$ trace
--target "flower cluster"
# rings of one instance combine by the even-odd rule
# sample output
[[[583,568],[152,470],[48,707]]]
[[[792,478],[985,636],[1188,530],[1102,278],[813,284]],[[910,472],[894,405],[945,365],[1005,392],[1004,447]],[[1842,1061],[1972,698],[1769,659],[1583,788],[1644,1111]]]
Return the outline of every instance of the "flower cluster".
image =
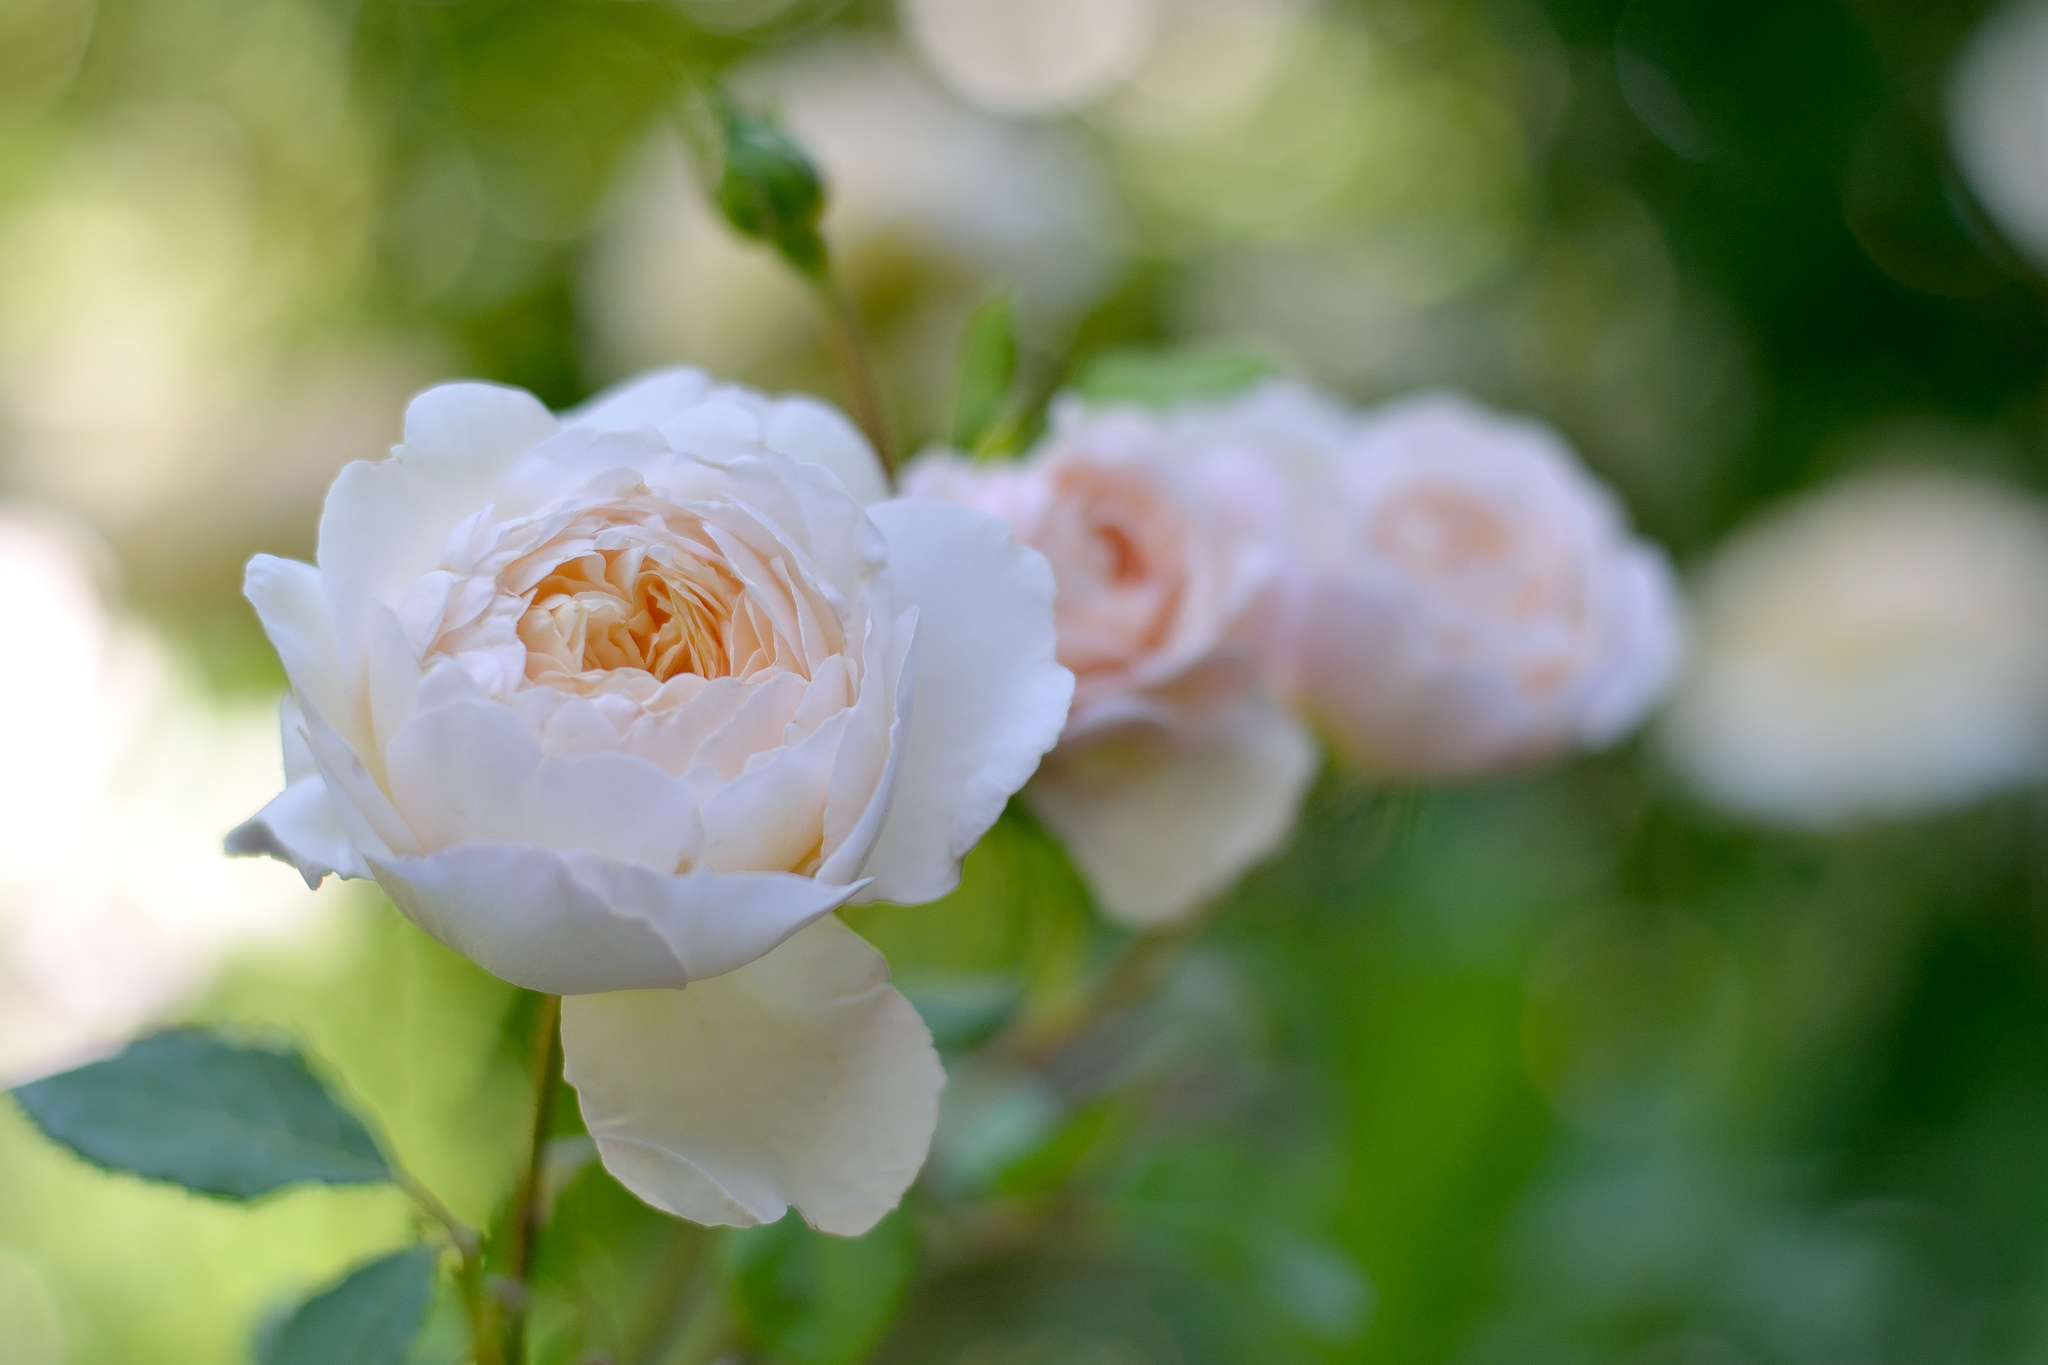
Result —
[[[1058,587],[1059,658],[1077,677],[1074,708],[1060,742],[1026,793],[1034,811],[1061,837],[1111,915],[1137,926],[1182,918],[1284,838],[1315,765],[1312,728],[1348,763],[1372,777],[1414,781],[1504,770],[1616,738],[1640,719],[1674,673],[1682,637],[1676,590],[1662,554],[1630,535],[1619,509],[1552,432],[1443,395],[1414,399],[1361,415],[1295,382],[1271,382],[1230,400],[1187,403],[1161,411],[1061,403],[1044,442],[1016,464],[985,464],[934,451],[907,470],[905,489],[994,512],[1050,561]]]
[[[856,1234],[897,1203],[929,1149],[943,1079],[928,1032],[873,950],[832,915],[851,900],[926,901],[951,890],[961,861],[1017,790],[1070,849],[1111,915],[1143,927],[1182,918],[1285,836],[1316,765],[1315,729],[1367,773],[1409,779],[1493,770],[1617,735],[1645,709],[1673,665],[1677,617],[1665,569],[1552,435],[1443,398],[1359,416],[1293,384],[1164,412],[1060,404],[1043,444],[1019,462],[982,465],[936,451],[909,470],[897,498],[864,439],[834,410],[669,371],[642,378],[559,418],[516,389],[450,384],[415,399],[392,459],[345,468],[324,509],[316,566],[258,556],[246,586],[292,682],[283,717],[287,789],[229,839],[230,850],[289,860],[307,878],[372,876],[423,930],[514,984],[561,997],[565,1074],[608,1168],[649,1203],[706,1223],[770,1222],[794,1205],[818,1228]]]

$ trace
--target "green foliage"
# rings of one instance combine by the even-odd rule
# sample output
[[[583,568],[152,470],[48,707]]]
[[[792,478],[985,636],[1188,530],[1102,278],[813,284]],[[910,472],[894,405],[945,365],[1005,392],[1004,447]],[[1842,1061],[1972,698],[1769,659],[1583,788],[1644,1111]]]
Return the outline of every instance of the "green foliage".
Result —
[[[330,1094],[297,1051],[238,1043],[199,1030],[174,1029],[139,1040],[116,1057],[20,1087],[13,1094],[42,1132],[94,1164],[222,1197],[247,1200],[298,1183],[357,1184],[385,1181],[393,1175],[368,1128]]]
[[[336,1285],[307,1300],[272,1332],[263,1334],[255,1354],[259,1365],[403,1365],[424,1321],[432,1295],[441,1252],[435,1247],[422,1245],[405,1249],[357,1268]]]
[[[1102,352],[1091,359],[1075,379],[1074,388],[1091,402],[1163,405],[1184,399],[1225,397],[1276,373],[1272,360],[1252,351],[1204,348],[1119,348]]]
[[[860,1238],[840,1238],[814,1231],[793,1212],[776,1224],[728,1235],[725,1266],[740,1326],[752,1343],[775,1365],[854,1365],[866,1359],[896,1316],[916,1268],[917,1250],[908,1217],[899,1209]]]
[[[1013,295],[1006,291],[986,301],[970,317],[963,338],[955,394],[952,441],[956,448],[982,455],[1007,454],[1016,434],[1006,411],[1015,382],[1017,366]]]
[[[1059,845],[1014,803],[965,860],[960,887],[943,899],[914,906],[879,904],[847,908],[841,916],[888,957],[897,984],[917,1006],[943,1048],[971,1047],[1000,1026],[1017,1006],[1056,997],[1070,989],[1085,964],[1093,932],[1087,892]]]
[[[626,1361],[648,1359],[655,1343],[717,1291],[712,1264],[713,1232],[653,1210],[621,1186],[592,1155],[555,1195],[534,1269],[535,1321],[533,1354],[536,1365],[585,1361],[593,1356]]]

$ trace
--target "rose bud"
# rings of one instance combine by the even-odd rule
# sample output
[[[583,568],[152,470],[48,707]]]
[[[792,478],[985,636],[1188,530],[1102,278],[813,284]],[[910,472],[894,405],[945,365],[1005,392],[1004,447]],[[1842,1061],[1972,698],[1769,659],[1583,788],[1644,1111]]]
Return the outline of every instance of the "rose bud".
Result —
[[[1289,591],[1278,658],[1286,691],[1350,764],[1375,777],[1407,779],[1452,777],[1515,768],[1571,748],[1606,745],[1634,726],[1667,684],[1680,653],[1683,621],[1663,553],[1631,535],[1621,511],[1554,433],[1539,424],[1497,416],[1462,398],[1427,395],[1382,408],[1339,437],[1325,407],[1321,440],[1305,440],[1273,459],[1294,481],[1293,539],[1301,558]],[[1250,399],[1236,419],[1242,425],[1258,407],[1308,407],[1318,401],[1295,387],[1279,384]]]
[[[1916,815],[2038,780],[2048,771],[2048,511],[2018,491],[1942,472],[1863,475],[1773,512],[1726,544],[1699,585],[1696,658],[1663,726],[1664,748],[1677,767],[1713,802],[1770,823],[1823,828],[1863,818]]]
[[[925,1025],[889,982],[883,958],[831,914],[850,899],[928,900],[956,885],[959,864],[1060,733],[1072,679],[1054,660],[1051,573],[994,518],[942,502],[887,499],[876,458],[844,417],[809,399],[772,400],[676,370],[630,383],[559,419],[524,392],[480,384],[444,385],[415,399],[391,460],[349,464],[333,484],[320,525],[317,566],[257,556],[246,589],[286,667],[286,791],[230,838],[230,850],[283,857],[306,875],[373,876],[422,929],[512,983],[561,996],[565,1069],[608,1169],[648,1203],[703,1223],[772,1223],[791,1205],[825,1231],[860,1233],[896,1204],[926,1155],[943,1078]]]
[[[1058,657],[1076,676],[1074,706],[1061,742],[1025,792],[1029,806],[1063,841],[1107,914],[1131,926],[1153,926],[1181,919],[1280,842],[1290,828],[1315,765],[1312,739],[1260,684],[1265,631],[1276,603],[1283,557],[1263,533],[1261,511],[1282,496],[1273,475],[1248,460],[1201,457],[1177,444],[1172,422],[1136,409],[1089,410],[1069,401],[1056,406],[1049,437],[1020,463],[980,465],[946,453],[927,453],[905,473],[907,491],[961,502],[1004,517],[1020,541],[1047,556],[1057,584]]]

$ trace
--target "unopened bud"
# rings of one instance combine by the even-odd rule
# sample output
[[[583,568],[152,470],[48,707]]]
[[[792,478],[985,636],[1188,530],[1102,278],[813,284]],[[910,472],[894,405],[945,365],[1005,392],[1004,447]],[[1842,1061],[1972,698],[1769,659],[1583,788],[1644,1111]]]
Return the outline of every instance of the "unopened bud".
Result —
[[[713,193],[719,208],[734,231],[773,246],[796,270],[815,281],[825,278],[828,255],[818,226],[825,207],[825,188],[820,172],[799,144],[773,120],[747,110],[724,95],[717,95],[718,171]]]

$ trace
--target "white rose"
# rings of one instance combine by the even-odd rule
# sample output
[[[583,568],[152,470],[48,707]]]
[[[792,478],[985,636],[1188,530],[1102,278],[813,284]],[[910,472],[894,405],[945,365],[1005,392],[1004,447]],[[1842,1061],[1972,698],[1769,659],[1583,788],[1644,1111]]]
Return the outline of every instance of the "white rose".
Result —
[[[565,1068],[608,1168],[649,1203],[704,1223],[772,1222],[793,1204],[817,1227],[858,1233],[896,1203],[925,1157],[943,1079],[924,1024],[889,983],[883,959],[829,913],[850,899],[927,900],[954,886],[959,863],[1059,734],[1072,680],[1054,661],[1050,573],[994,519],[932,500],[861,503],[886,491],[872,453],[842,416],[807,398],[775,401],[675,370],[640,379],[559,420],[524,392],[478,384],[444,385],[415,399],[393,459],[350,464],[335,481],[320,526],[318,567],[261,556],[250,563],[246,589],[292,680],[285,713],[288,788],[229,843],[291,860],[306,875],[374,876],[420,927],[514,984],[562,995]]]
[[[939,452],[922,457],[906,474],[907,490],[953,499],[1004,517],[1021,541],[1048,557],[1057,583],[1058,657],[1077,677],[1073,709],[1061,743],[1026,791],[1031,808],[1062,839],[1109,914],[1128,924],[1150,927],[1183,917],[1285,837],[1314,768],[1314,745],[1303,727],[1260,687],[1266,633],[1283,558],[1261,532],[1262,512],[1282,495],[1270,474],[1252,461],[1201,452],[1173,420],[1126,408],[1094,412],[1063,402],[1046,441],[1021,463],[979,465]]]
[[[1705,795],[1728,808],[1773,822],[1810,827],[1931,810],[2039,779],[2048,768],[2048,512],[2015,491],[1947,473],[1865,475],[1802,499],[1738,535],[1721,552],[1699,586],[1696,661],[1667,715],[1662,738],[1668,755]]]
[[[1325,406],[1321,442],[1305,442],[1282,458],[1298,489],[1292,529],[1302,565],[1291,588],[1280,657],[1288,693],[1350,762],[1372,775],[1413,779],[1472,774],[1520,766],[1569,747],[1604,745],[1634,725],[1665,686],[1680,653],[1681,613],[1665,557],[1630,534],[1620,509],[1549,428],[1499,416],[1457,396],[1426,396],[1388,405],[1342,434]],[[1255,396],[1246,406],[1313,406],[1313,396],[1282,384]]]

